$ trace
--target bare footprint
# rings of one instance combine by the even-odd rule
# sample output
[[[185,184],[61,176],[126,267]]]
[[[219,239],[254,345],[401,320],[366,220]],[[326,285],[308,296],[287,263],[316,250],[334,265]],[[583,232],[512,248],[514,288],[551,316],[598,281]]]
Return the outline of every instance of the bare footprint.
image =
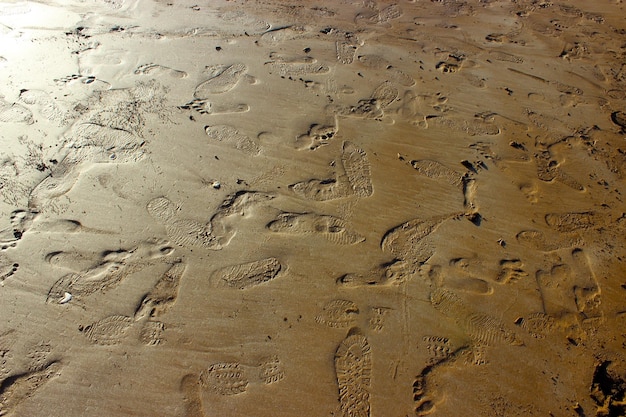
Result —
[[[339,345],[335,353],[335,365],[336,377],[339,390],[339,398],[340,408],[343,416],[370,416],[370,402],[372,371],[372,357],[370,345],[367,339],[358,328],[352,328],[346,337]]]
[[[338,128],[335,124],[335,126],[326,125],[312,124],[307,133],[300,135],[296,138],[296,147],[300,150],[304,149],[315,150],[320,147],[327,145],[332,138],[337,134]]]
[[[18,271],[19,267],[19,263],[11,261],[9,258],[0,253],[0,286],[3,286],[6,279],[14,275]]]
[[[15,247],[17,243],[32,226],[36,217],[39,215],[38,211],[29,209],[27,210],[19,209],[13,211],[10,216],[10,220],[11,226],[8,228],[0,232],[0,250],[4,250]]]
[[[155,75],[163,73],[168,75],[174,78],[185,78],[189,75],[184,71],[178,70],[157,64],[149,63],[151,64],[144,64],[139,66],[134,72],[137,75],[148,75],[152,74]]]
[[[205,417],[204,408],[202,403],[202,399],[200,387],[200,380],[198,374],[188,374],[183,377],[180,384],[180,388],[179,388],[183,395],[183,400],[185,412],[184,417]]]

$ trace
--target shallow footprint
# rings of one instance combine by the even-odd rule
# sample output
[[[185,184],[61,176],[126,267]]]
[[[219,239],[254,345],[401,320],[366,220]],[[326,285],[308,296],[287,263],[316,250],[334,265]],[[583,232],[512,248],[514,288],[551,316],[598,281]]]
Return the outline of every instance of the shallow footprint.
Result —
[[[227,92],[233,89],[244,76],[248,69],[246,65],[242,63],[238,63],[225,67],[227,68],[214,67],[212,77],[198,85],[195,89],[194,94],[194,98],[199,99],[205,99],[214,94],[219,94]]]
[[[114,345],[122,342],[133,324],[133,320],[131,317],[118,315],[114,315],[102,319],[79,329],[92,343],[100,345]]]
[[[195,99],[179,107],[180,109],[193,110],[201,114],[213,115],[237,113],[244,113],[250,111],[250,106],[244,103],[218,103],[209,101],[205,99]]]
[[[190,219],[179,219],[176,213],[177,207],[173,202],[165,197],[157,197],[149,202],[147,206],[148,213],[157,221],[163,225],[169,238],[179,245],[185,247],[202,247],[213,250],[218,250],[222,249],[222,245],[216,236],[212,234],[211,223],[203,223]]]
[[[320,324],[333,328],[345,328],[354,326],[356,322],[356,318],[359,313],[359,308],[355,303],[349,300],[339,299],[335,299],[326,303],[319,314],[315,316],[315,321]]]
[[[215,271],[211,276],[212,284],[217,287],[233,288],[243,290],[263,284],[275,279],[284,268],[278,259],[271,257],[255,261],[221,268]]]
[[[150,291],[144,296],[137,309],[134,318],[136,321],[146,317],[150,317],[154,318],[166,313],[177,301],[180,283],[186,269],[186,264],[179,259],[162,275]]]
[[[35,392],[38,389],[50,380],[60,374],[61,366],[60,362],[52,362],[39,369],[26,373],[10,376],[2,381],[0,396],[0,411],[3,414],[12,412],[24,400],[31,397]]]
[[[34,121],[32,112],[27,108],[19,104],[15,103],[10,103],[4,100],[4,96],[0,95],[0,122],[11,123],[19,123],[32,124],[36,121]]]
[[[427,219],[414,219],[393,228],[386,232],[382,240],[381,245],[383,251],[391,253],[400,259],[412,262],[424,262],[433,255],[435,249],[426,243],[425,239],[439,228],[445,221],[461,217],[465,213],[451,213],[453,214],[432,217]]]
[[[281,213],[276,219],[268,224],[267,227],[271,232],[298,235],[305,235],[309,234],[320,235],[332,242],[341,245],[349,245],[359,243],[365,241],[365,237],[348,229],[345,221],[339,218],[328,215],[321,215],[313,213]]]
[[[141,65],[134,71],[135,74],[140,75],[144,75],[165,73],[174,78],[185,78],[189,75],[184,71],[178,70],[157,64],[149,63],[151,64],[147,64]]]
[[[184,417],[205,417],[204,408],[202,402],[202,398],[200,388],[200,380],[198,374],[188,374],[183,377],[180,384],[180,388],[179,388],[183,395],[183,400],[185,412]]]
[[[209,138],[215,141],[223,143],[230,147],[252,156],[259,154],[260,150],[259,145],[248,136],[240,133],[236,128],[230,125],[214,125],[212,126],[205,126],[205,132]]]
[[[328,201],[347,197],[352,195],[351,191],[348,187],[347,177],[344,181],[340,178],[329,178],[324,180],[316,179],[312,179],[292,184],[289,187],[296,195],[302,198],[315,201]]]

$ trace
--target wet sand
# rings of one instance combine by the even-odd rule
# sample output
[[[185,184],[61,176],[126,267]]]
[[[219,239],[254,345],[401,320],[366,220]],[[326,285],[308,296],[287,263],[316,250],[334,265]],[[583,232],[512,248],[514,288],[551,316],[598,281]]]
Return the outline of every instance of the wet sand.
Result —
[[[386,417],[411,416],[623,416],[626,412],[625,204],[626,70],[626,9],[622,2],[451,1],[347,2],[212,1],[207,3],[109,0],[0,3],[0,416],[273,416]]]

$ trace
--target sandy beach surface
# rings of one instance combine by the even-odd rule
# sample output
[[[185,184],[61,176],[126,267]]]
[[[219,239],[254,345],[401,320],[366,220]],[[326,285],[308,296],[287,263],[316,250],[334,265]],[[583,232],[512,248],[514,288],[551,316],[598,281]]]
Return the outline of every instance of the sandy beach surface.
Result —
[[[626,6],[621,0],[573,1],[504,0],[288,1],[43,0],[0,1],[0,416],[45,417],[129,416],[144,417],[352,417],[475,416],[626,416],[626,45]]]

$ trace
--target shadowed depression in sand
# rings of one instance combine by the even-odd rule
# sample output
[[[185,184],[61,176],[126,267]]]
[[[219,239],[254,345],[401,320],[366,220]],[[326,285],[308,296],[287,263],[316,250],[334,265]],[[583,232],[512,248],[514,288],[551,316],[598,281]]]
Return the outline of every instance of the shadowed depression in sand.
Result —
[[[40,2],[0,1],[0,402],[0,416],[329,417],[493,416],[614,417],[626,415],[626,193],[626,7],[621,0],[574,1],[504,0],[395,0],[279,1],[47,0]]]

